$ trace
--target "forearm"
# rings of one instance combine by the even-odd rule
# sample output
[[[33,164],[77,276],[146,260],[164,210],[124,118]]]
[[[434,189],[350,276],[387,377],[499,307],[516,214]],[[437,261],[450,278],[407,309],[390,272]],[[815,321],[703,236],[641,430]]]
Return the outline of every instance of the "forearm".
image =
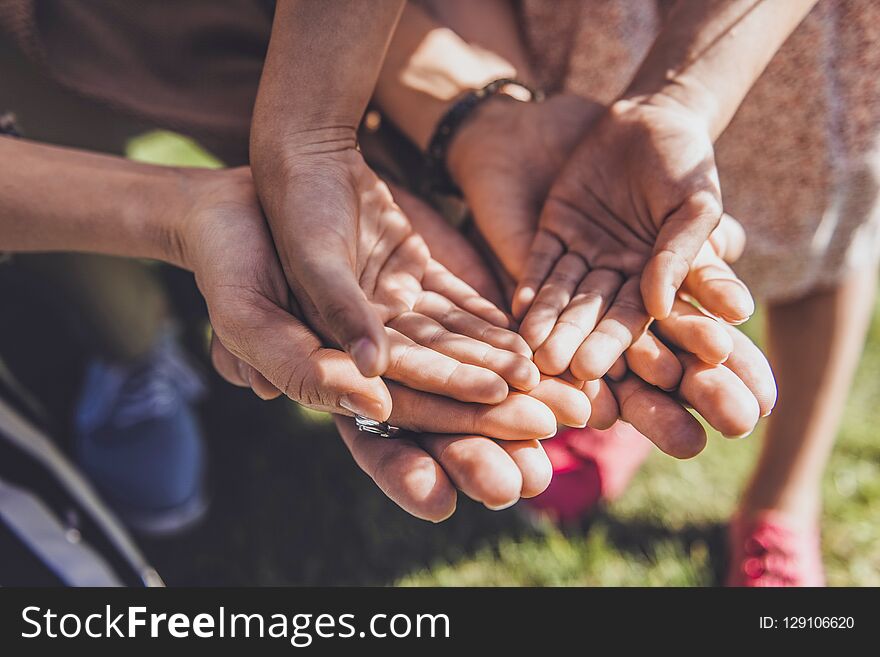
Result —
[[[623,97],[651,97],[682,104],[703,117],[713,138],[717,138],[727,126],[747,93],[780,47],[815,4],[817,0],[679,0],[672,9],[659,35]]]
[[[180,212],[187,202],[185,175],[177,169],[141,164],[118,158],[9,138],[0,138],[0,251],[83,251],[123,256],[153,258],[180,265],[182,259],[175,235]]]
[[[383,59],[403,5],[403,0],[331,0],[283,0],[277,3],[272,33],[254,110],[251,138],[251,159],[258,179],[264,168],[276,166],[277,145],[288,150],[310,152],[354,147],[357,127],[374,87]]]
[[[480,2],[448,0],[442,2],[408,3],[392,42],[376,86],[375,98],[386,115],[415,143],[425,149],[438,122],[453,103],[465,92],[481,88],[493,80],[508,77],[531,83],[532,77],[511,10],[506,0],[485,0]]]

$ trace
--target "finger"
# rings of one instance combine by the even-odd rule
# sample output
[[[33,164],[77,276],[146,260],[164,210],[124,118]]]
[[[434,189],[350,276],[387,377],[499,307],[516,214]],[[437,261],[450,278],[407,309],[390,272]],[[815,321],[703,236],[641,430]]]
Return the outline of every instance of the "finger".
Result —
[[[469,337],[452,333],[443,326],[430,318],[414,312],[407,312],[390,321],[387,325],[427,349],[449,357],[460,363],[473,366],[495,373],[515,389],[530,390],[540,382],[540,375],[535,364],[522,355],[497,348]],[[466,385],[465,379],[458,380],[462,373],[453,371],[451,382]],[[493,403],[482,398],[465,398],[454,396],[459,400]],[[395,344],[392,339],[392,361],[395,355]],[[444,394],[443,390],[432,389],[426,391]],[[505,387],[501,394],[506,397],[507,391]],[[422,372],[423,377],[430,373]],[[388,377],[395,378],[389,372]]]
[[[467,496],[493,510],[499,510],[514,505],[519,499],[523,484],[522,474],[518,466],[506,451],[495,442],[482,436],[462,435],[425,434],[417,439],[419,444],[440,464],[453,484]]]
[[[598,324],[593,332],[587,337],[576,351],[571,364],[572,373],[578,378],[586,381],[602,378],[615,362],[647,328],[650,318],[645,310],[639,290],[639,280],[635,276],[624,283],[604,318]]]
[[[543,230],[538,230],[532,243],[528,259],[523,269],[523,273],[513,297],[512,304],[512,311],[515,319],[522,319],[529,308],[548,275],[564,252],[564,246],[555,236]]]
[[[297,282],[291,281],[298,299],[303,302],[307,299],[318,312],[323,326],[336,343],[348,352],[362,374],[368,377],[381,375],[387,368],[389,360],[389,346],[382,321],[375,309],[366,297],[349,263],[347,253],[338,255],[322,249],[320,253],[301,253],[291,257],[299,258],[295,278]]]
[[[661,225],[651,257],[644,269],[641,281],[641,289],[645,306],[649,314],[656,319],[664,319],[671,311],[674,300],[699,251],[719,222],[722,212],[720,201],[715,190],[707,188],[692,195],[672,214]]]
[[[584,392],[577,386],[554,377],[542,377],[541,382],[528,394],[544,403],[553,413],[559,423],[571,427],[581,428],[586,426],[590,417],[591,407],[589,400]]]
[[[521,323],[520,332],[530,347],[534,350],[541,346],[550,334],[560,316],[569,304],[579,285],[587,273],[587,263],[577,254],[567,253],[561,257],[539,290]]]
[[[631,370],[647,383],[667,391],[671,391],[675,389],[680,381],[683,371],[679,361],[671,350],[653,335],[650,330],[639,338],[625,353],[626,362]]]
[[[480,248],[480,252],[487,265],[491,268],[501,293],[499,307],[506,308],[510,307],[517,285],[515,279],[504,266],[496,253],[492,251],[480,232],[474,227],[469,233],[471,240]],[[531,235],[526,238],[526,256],[528,251],[528,246],[534,237],[533,230]],[[511,325],[516,324],[511,317]],[[525,261],[524,256],[521,263]]]
[[[738,376],[747,388],[752,392],[758,403],[761,417],[765,417],[770,414],[775,405],[777,397],[777,389],[773,373],[765,355],[761,351],[743,332],[733,326],[725,327],[733,342],[733,350],[724,365]]]
[[[746,243],[746,234],[741,224],[729,214],[723,213],[719,224],[712,233],[709,240],[714,248],[715,253],[727,263],[731,264],[736,262],[742,254]]]
[[[530,359],[533,353],[523,338],[517,333],[506,328],[502,328],[463,310],[444,297],[434,292],[425,292],[419,299],[414,307],[415,311],[433,319],[453,332],[470,337],[498,348],[520,354]]]
[[[681,396],[713,427],[726,437],[743,437],[752,432],[759,419],[760,413],[758,402],[748,388],[731,370],[723,366],[711,365],[701,361],[691,354],[680,353],[679,357],[684,365],[684,373],[679,389]]]
[[[559,379],[569,384],[574,386],[578,389],[583,390],[585,385],[584,381],[579,379],[572,374],[570,370],[567,370],[561,374],[554,377]]]
[[[691,297],[707,311],[729,323],[736,324],[744,322],[754,313],[755,305],[751,294],[745,284],[740,281],[729,265],[717,255],[710,244],[706,243],[701,250],[682,286],[682,291]]]
[[[246,376],[251,388],[257,396],[264,400],[269,400],[277,398],[283,394],[280,390],[270,383],[265,377],[252,367],[244,364],[242,366],[247,368]]]
[[[600,319],[604,316],[623,282],[622,277],[616,272],[606,269],[597,269],[589,272],[580,284],[574,297],[559,317],[549,336],[535,353],[535,362],[544,374],[557,375],[568,369],[575,353],[589,334],[593,331]]]
[[[668,342],[685,351],[692,353],[705,362],[711,364],[720,364],[726,361],[733,349],[733,342],[725,327],[724,323],[706,315],[689,303],[676,299],[672,311],[666,319],[655,321],[651,329]]]
[[[358,430],[352,420],[334,416],[339,432],[357,464],[389,498],[410,514],[425,520],[439,522],[451,516],[455,511],[457,496],[455,489],[442,467],[429,454],[409,440],[389,440]]]
[[[636,376],[628,376],[622,381],[609,383],[618,401],[621,419],[629,423],[658,446],[664,452],[676,458],[685,459],[693,457],[703,450],[707,441],[706,433],[698,421],[670,395],[647,384]]]
[[[460,362],[433,349],[421,346],[408,337],[392,328],[387,328],[391,347],[390,364],[384,376],[416,390],[447,396],[460,401],[487,404],[496,404],[507,398],[509,389],[507,384],[501,376],[487,369]]]
[[[348,354],[334,349],[322,348],[318,338],[294,317],[269,302],[244,307],[244,314],[250,318],[247,326],[228,325],[222,317],[213,318],[216,335],[230,353],[244,361],[262,375],[269,383],[295,401],[316,410],[345,414],[359,414],[378,420],[386,420],[391,411],[391,397],[381,378],[364,378]]]
[[[389,182],[389,186],[395,199],[409,219],[414,230],[420,234],[429,248],[433,257],[453,274],[472,287],[483,297],[500,306],[504,299],[492,272],[476,249],[461,232],[449,224],[445,218],[425,202],[399,186]]]
[[[482,296],[473,288],[462,280],[455,276],[436,261],[432,260],[428,265],[422,281],[422,286],[425,290],[434,292],[446,298],[462,309],[496,326],[510,329],[510,318],[490,301]]]
[[[233,355],[225,348],[215,334],[212,331],[210,349],[210,353],[213,366],[223,379],[232,384],[239,387],[251,387],[242,367],[250,367]]]
[[[605,380],[600,379],[585,382],[583,390],[591,405],[591,413],[588,424],[591,428],[600,429],[609,429],[619,418],[620,414],[616,398]]]
[[[625,358],[624,356],[620,356],[612,365],[609,369],[607,374],[607,378],[617,381],[623,379],[627,373],[628,369]]]
[[[512,393],[502,402],[496,405],[470,404],[435,395],[416,391],[390,382],[389,387],[393,401],[393,409],[389,421],[392,425],[418,432],[474,434],[505,440],[525,440],[549,438],[556,433],[557,425],[555,417],[550,409],[540,401],[521,393]]]
[[[264,400],[272,400],[284,394],[252,367],[240,359],[231,354],[222,344],[212,332],[211,343],[211,358],[216,369],[227,381],[241,387],[249,387],[259,397]]]
[[[540,441],[501,441],[497,443],[507,452],[519,469],[522,477],[522,485],[520,493],[521,498],[529,498],[537,496],[549,486],[552,478],[552,465]]]

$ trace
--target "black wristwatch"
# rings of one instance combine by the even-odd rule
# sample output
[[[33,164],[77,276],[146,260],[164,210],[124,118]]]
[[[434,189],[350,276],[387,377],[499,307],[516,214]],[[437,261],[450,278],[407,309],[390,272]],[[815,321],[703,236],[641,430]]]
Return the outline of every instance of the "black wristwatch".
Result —
[[[448,149],[453,137],[464,123],[483,102],[497,95],[505,95],[519,102],[539,102],[544,99],[544,94],[519,81],[509,78],[503,78],[492,81],[482,88],[468,92],[453,104],[438,123],[430,141],[425,156],[425,162],[431,191],[442,194],[461,196],[461,191],[451,178],[447,165]]]

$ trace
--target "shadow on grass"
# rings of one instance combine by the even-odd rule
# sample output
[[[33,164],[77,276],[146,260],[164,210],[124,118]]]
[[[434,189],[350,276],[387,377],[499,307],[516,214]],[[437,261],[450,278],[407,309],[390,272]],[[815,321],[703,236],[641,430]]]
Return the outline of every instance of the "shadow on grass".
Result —
[[[520,530],[520,522],[512,515],[493,514],[475,504],[460,500],[456,516],[439,526],[412,518],[389,501],[356,466],[332,426],[299,419],[295,405],[284,401],[260,402],[247,391],[239,391],[218,382],[204,414],[206,432],[210,442],[213,503],[207,520],[187,535],[160,541],[141,541],[147,553],[169,584],[214,585],[327,585],[360,584],[383,585],[412,570],[438,560],[451,561],[486,543],[495,534]]]
[[[706,553],[704,559],[710,566],[713,577],[711,585],[720,585],[724,579],[728,556],[726,533],[726,526],[718,523],[688,524],[681,526],[671,526],[663,524],[658,520],[639,518],[618,518],[602,511],[589,524],[602,524],[608,541],[618,552],[642,558],[652,558],[656,545],[673,542],[680,545],[684,554]]]
[[[493,514],[461,497],[455,517],[439,525],[417,520],[398,508],[358,469],[331,423],[309,420],[293,403],[283,400],[262,403],[250,391],[235,389],[212,376],[211,395],[202,415],[210,447],[212,506],[206,521],[187,535],[159,541],[140,541],[151,560],[170,585],[333,585],[356,584],[383,585],[412,570],[439,560],[452,561],[484,544],[497,534],[521,531],[522,525],[514,514]]]

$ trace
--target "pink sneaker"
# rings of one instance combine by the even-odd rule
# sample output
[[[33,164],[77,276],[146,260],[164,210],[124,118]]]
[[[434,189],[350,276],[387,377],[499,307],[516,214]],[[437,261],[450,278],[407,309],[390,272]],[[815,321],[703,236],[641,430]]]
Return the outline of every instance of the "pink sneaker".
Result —
[[[725,585],[733,587],[825,587],[825,578],[821,558],[819,531],[817,527],[811,530],[797,529],[787,524],[783,513],[765,512],[747,521],[736,515],[731,521],[729,528],[729,545],[731,558]]]
[[[641,464],[652,449],[650,441],[628,424],[623,422],[618,422],[608,430],[584,429],[565,429],[551,439],[542,442],[553,467],[553,478],[548,488],[540,495],[527,501],[528,510],[547,516],[560,523],[571,523],[586,515],[601,501],[613,500],[623,492]]]

